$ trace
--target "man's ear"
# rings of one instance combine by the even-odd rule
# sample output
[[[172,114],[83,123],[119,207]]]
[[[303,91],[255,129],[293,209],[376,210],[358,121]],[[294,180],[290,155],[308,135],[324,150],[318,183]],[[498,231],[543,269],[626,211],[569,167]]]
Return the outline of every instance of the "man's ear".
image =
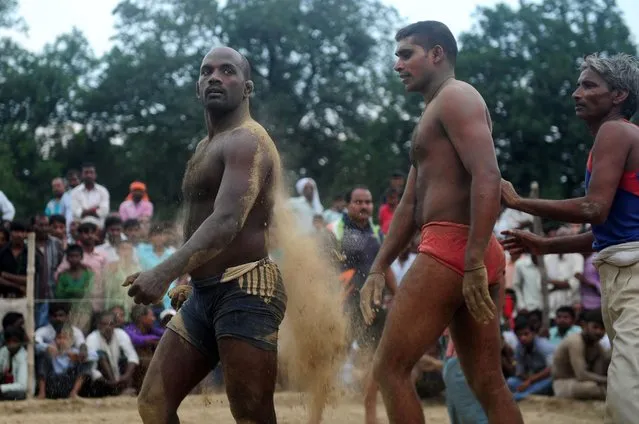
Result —
[[[254,84],[252,80],[248,80],[245,84],[245,88],[244,93],[245,97],[250,97],[254,90]]]

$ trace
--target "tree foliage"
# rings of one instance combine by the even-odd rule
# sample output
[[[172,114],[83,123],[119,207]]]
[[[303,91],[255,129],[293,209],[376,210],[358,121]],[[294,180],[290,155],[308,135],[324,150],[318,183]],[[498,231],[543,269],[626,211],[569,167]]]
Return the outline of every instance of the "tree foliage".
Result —
[[[99,180],[111,190],[113,209],[125,196],[130,182],[137,179],[146,181],[158,211],[165,216],[173,214],[179,203],[181,179],[186,161],[205,132],[203,113],[194,93],[201,58],[212,46],[228,44],[248,56],[257,90],[251,100],[253,115],[269,129],[282,153],[291,179],[304,175],[315,178],[325,198],[360,183],[369,185],[375,195],[381,193],[392,170],[408,171],[408,140],[424,105],[418,95],[406,95],[392,68],[395,31],[402,25],[397,13],[377,0],[227,0],[223,6],[214,0],[122,0],[115,9],[116,33],[112,49],[98,59],[81,33],[74,31],[63,35],[39,53],[27,51],[10,39],[1,39],[0,72],[0,188],[13,200],[22,216],[41,210],[50,192],[49,179],[90,160],[97,165]],[[504,5],[478,9],[475,28],[461,36],[457,75],[475,85],[484,96],[493,116],[495,141],[503,174],[521,186],[536,178],[546,195],[570,195],[581,187],[584,163],[591,139],[575,116],[570,97],[580,58],[593,51],[637,53],[613,0],[546,0],[540,3],[524,1],[517,10]],[[0,0],[0,27],[19,25],[15,0]]]

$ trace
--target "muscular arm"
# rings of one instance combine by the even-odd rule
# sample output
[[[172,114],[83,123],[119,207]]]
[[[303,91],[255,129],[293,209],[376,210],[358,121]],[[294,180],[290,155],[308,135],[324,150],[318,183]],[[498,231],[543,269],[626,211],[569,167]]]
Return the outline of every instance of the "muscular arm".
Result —
[[[496,220],[500,212],[501,184],[501,177],[497,162],[485,105],[479,94],[472,90],[458,87],[452,87],[441,92],[441,123],[451,142],[454,146],[465,168],[471,177],[470,227],[465,259],[465,269],[474,268],[483,264],[485,250],[492,235]]]
[[[408,245],[416,230],[414,217],[415,201],[415,191],[416,169],[411,166],[407,180],[405,190],[393,216],[388,234],[385,238],[371,268],[370,272],[386,272],[402,250]],[[394,278],[387,279],[387,285],[389,290],[394,294],[396,287],[396,283],[393,284]]]
[[[186,243],[165,261],[155,269],[165,277],[168,283],[185,274],[189,273],[210,261],[227,248],[241,230],[256,200],[273,165],[271,157],[255,136],[244,130],[238,130],[238,134],[223,147],[224,174],[215,200],[213,213],[203,222]]]
[[[623,122],[607,122],[600,129],[595,140],[592,151],[592,171],[587,194],[583,197],[563,200],[550,200],[519,198],[511,207],[515,209],[545,218],[564,222],[602,224],[606,221],[618,186],[626,166],[626,162],[630,149],[630,142],[625,134]]]

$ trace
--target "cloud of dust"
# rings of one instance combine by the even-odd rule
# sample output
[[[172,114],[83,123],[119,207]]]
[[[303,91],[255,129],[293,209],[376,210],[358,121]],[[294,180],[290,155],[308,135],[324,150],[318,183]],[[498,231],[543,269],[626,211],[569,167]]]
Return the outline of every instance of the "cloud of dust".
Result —
[[[298,230],[296,219],[287,206],[287,196],[279,183],[276,193],[269,247],[280,269],[287,292],[288,302],[284,321],[281,326],[279,348],[279,366],[289,385],[308,394],[309,423],[319,423],[325,406],[335,398],[339,371],[345,359],[347,323],[343,312],[338,274],[334,267],[320,250],[318,242],[312,236],[304,235]]]

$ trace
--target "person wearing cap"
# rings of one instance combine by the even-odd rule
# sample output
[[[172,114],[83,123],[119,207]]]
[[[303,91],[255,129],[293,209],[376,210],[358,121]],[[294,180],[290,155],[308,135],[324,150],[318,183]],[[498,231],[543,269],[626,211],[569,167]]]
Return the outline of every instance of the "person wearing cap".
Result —
[[[147,191],[146,185],[143,182],[135,181],[130,184],[130,192],[125,200],[121,204],[119,208],[119,214],[123,222],[131,219],[151,218],[153,215],[153,205],[150,201]]]

